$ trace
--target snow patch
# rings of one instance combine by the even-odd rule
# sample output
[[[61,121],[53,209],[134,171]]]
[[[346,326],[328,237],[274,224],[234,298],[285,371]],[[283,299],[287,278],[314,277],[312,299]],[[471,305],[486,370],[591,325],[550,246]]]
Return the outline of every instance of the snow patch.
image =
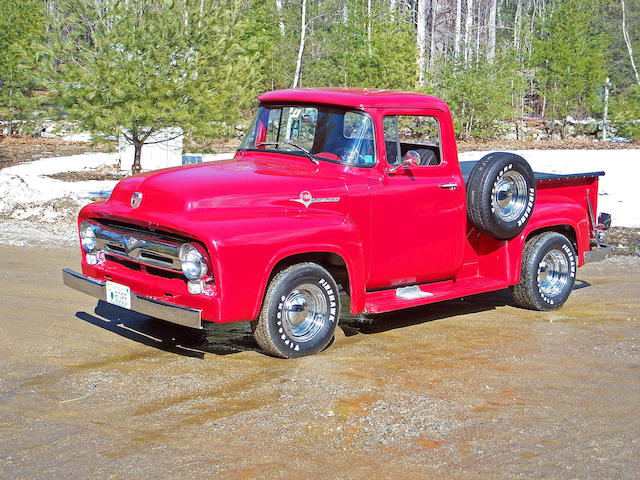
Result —
[[[48,175],[64,172],[71,172],[97,168],[101,166],[118,164],[118,153],[86,153],[86,154],[63,157],[44,158],[40,160],[17,165],[0,170],[0,218],[8,220],[35,220],[46,223],[53,223],[75,215],[82,206],[98,196],[100,192],[110,192],[118,181],[92,181],[66,182],[48,177]]]

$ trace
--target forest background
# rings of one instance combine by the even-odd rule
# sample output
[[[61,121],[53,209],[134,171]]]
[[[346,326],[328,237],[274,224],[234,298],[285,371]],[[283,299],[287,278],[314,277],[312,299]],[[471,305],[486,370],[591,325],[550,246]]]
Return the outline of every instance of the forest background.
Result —
[[[640,78],[638,72],[640,44],[640,0],[125,0],[0,0],[0,120],[11,126],[17,121],[37,118],[70,119],[99,136],[125,133],[139,150],[156,129],[180,125],[188,136],[207,138],[235,135],[247,124],[259,93],[278,88],[326,86],[368,87],[417,91],[439,96],[449,103],[459,139],[495,137],[497,121],[553,121],[567,119],[604,118],[605,84],[609,78],[608,116],[618,135],[640,140]]]

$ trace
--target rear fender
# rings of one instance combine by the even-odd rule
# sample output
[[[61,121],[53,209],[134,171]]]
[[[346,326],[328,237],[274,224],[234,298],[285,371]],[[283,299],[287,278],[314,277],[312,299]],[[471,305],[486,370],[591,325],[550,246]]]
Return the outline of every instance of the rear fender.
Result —
[[[537,234],[546,231],[555,231],[575,237],[569,239],[577,249],[578,266],[582,266],[584,262],[584,253],[589,250],[589,225],[586,210],[581,206],[574,203],[564,203],[554,203],[536,204],[535,213],[524,231],[517,237],[508,242],[508,281],[511,286],[519,282],[524,245],[528,239]]]

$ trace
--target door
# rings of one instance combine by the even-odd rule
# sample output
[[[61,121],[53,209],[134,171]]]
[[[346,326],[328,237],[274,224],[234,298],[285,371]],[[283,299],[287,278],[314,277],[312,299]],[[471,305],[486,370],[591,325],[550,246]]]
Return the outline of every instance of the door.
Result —
[[[368,290],[452,279],[461,268],[466,228],[465,190],[455,155],[442,153],[451,152],[451,148],[443,148],[441,124],[445,123],[447,138],[453,133],[450,121],[442,111],[402,110],[394,112],[386,110],[382,119],[384,143],[380,149],[381,157],[386,157],[386,169],[381,183],[371,186],[372,221],[371,260],[367,285]]]

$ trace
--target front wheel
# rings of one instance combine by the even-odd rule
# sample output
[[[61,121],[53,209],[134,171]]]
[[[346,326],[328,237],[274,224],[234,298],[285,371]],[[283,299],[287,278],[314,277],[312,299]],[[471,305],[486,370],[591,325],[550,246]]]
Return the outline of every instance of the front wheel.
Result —
[[[331,275],[324,268],[314,263],[307,262],[291,266],[278,273],[271,281],[267,290],[259,317],[251,323],[256,341],[266,352],[281,358],[293,358],[313,354],[321,351],[331,342],[340,314],[340,302],[337,284]]]
[[[522,307],[535,310],[546,311],[558,309],[566,302],[574,285],[577,265],[577,258],[571,242],[562,234],[555,232],[545,232],[528,240],[524,248],[521,269],[521,274],[519,283],[513,287],[513,296],[516,303]]]

